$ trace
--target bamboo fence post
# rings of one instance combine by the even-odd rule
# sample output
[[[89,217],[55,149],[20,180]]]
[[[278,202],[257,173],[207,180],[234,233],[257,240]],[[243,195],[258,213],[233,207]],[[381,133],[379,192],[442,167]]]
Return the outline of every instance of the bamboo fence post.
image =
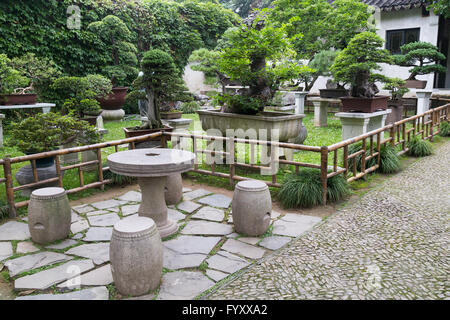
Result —
[[[4,176],[6,180],[5,184],[6,188],[6,193],[8,205],[9,213],[9,218],[13,218],[17,217],[17,213],[15,205],[13,186],[12,172],[11,167],[11,162],[9,157],[5,157],[7,158],[4,158],[4,165],[3,163],[4,171]]]
[[[362,147],[363,153],[361,155],[361,172],[364,173],[365,173],[366,167],[366,139],[363,139],[362,142]]]
[[[103,166],[102,161],[101,148],[97,148],[97,152],[98,168],[98,172],[99,182],[101,182],[103,183]],[[100,190],[104,191],[104,184],[102,184],[101,183]]]
[[[61,168],[59,156],[56,156],[55,158],[55,162],[56,172],[58,179],[58,184],[60,188],[63,188],[63,183],[61,171]]]
[[[229,154],[227,158],[228,158],[230,169],[230,173],[229,178],[230,186],[233,186],[234,182],[235,168],[235,163],[234,165],[235,159],[235,149],[234,138],[232,137],[228,137],[229,147]]]
[[[327,185],[328,165],[328,147],[326,146],[322,146],[321,149],[321,167],[320,172],[322,187],[322,193],[323,191],[322,197],[323,205],[326,205],[327,201]]]
[[[344,178],[347,179],[348,171],[348,145],[345,145],[343,148],[343,165],[346,170],[343,175],[344,175]]]
[[[390,129],[390,133],[389,133],[391,140],[390,142],[393,147],[395,146],[395,125],[391,125],[393,126]]]

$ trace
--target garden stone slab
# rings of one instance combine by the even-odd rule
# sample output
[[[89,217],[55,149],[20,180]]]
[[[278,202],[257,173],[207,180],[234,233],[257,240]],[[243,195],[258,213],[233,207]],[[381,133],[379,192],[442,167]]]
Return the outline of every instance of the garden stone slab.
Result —
[[[111,264],[106,265],[99,268],[89,272],[81,275],[79,282],[75,283],[76,282],[70,280],[63,283],[57,286],[59,288],[64,288],[75,289],[74,284],[77,286],[104,286],[113,283],[113,279],[111,269]]]
[[[234,239],[229,239],[222,245],[221,249],[232,253],[239,254],[248,258],[253,259],[258,259],[262,258],[265,252],[265,250],[248,244]]]
[[[184,187],[182,189],[183,194],[184,193],[186,193],[192,191],[192,189]]]
[[[232,254],[225,251],[219,251],[218,253],[208,258],[206,261],[208,264],[209,268],[215,269],[221,271],[228,273],[233,273],[249,265],[248,261],[238,256]]]
[[[215,207],[224,208],[228,208],[232,200],[233,199],[229,197],[221,194],[215,194],[203,198],[197,201],[200,203],[208,205]]]
[[[4,260],[13,255],[13,251],[12,244],[9,242],[0,242],[0,261]]]
[[[293,237],[297,237],[313,227],[316,224],[321,221],[321,218],[310,216],[295,214],[287,214],[280,219],[274,222],[273,234]]]
[[[101,287],[96,287],[67,293],[59,294],[40,294],[36,295],[19,297],[14,300],[109,300],[109,293],[108,289],[104,286]]]
[[[212,193],[212,192],[209,191],[204,189],[198,189],[196,190],[184,193],[183,196],[183,198],[188,199],[194,199],[208,195]]]
[[[19,240],[25,240],[31,238],[31,236],[29,232],[28,224],[15,221],[9,221],[0,226],[0,241]]]
[[[31,253],[41,250],[35,246],[32,242],[28,241],[23,241],[25,242],[19,242],[17,245],[16,249],[16,253],[23,254],[27,253]]]
[[[120,212],[120,208],[118,207],[112,207],[107,209],[108,211],[117,213]]]
[[[225,236],[228,238],[233,238],[233,239],[238,237],[239,235],[240,234],[234,232],[228,235]]]
[[[119,206],[123,204],[127,203],[127,201],[111,199],[109,200],[107,200],[93,203],[90,205],[100,210],[105,209],[107,209],[113,207]]]
[[[271,214],[271,219],[275,220],[276,219],[281,215],[280,213],[276,211],[272,211]]]
[[[190,220],[181,232],[182,234],[201,235],[225,235],[230,234],[234,231],[231,225],[214,222],[204,221],[196,221]]]
[[[14,285],[16,290],[27,290],[32,289],[43,290],[48,288],[63,281],[73,278],[86,271],[93,269],[94,265],[91,260],[77,260],[75,261],[71,261],[57,267],[39,272],[28,276],[25,276],[15,280]]]
[[[177,210],[168,208],[168,217],[169,219],[174,221],[178,221],[182,220],[186,218],[186,216],[178,211]]]
[[[219,271],[208,269],[206,271],[206,275],[212,279],[217,282],[223,279],[229,275],[227,274]]]
[[[91,226],[96,226],[100,227],[113,226],[116,222],[120,221],[120,220],[119,216],[115,213],[109,213],[111,214],[106,214],[97,216],[89,217],[88,219]]]
[[[52,249],[62,250],[74,245],[79,242],[76,241],[71,239],[66,239],[68,240],[65,240],[60,243],[47,246],[45,248]]]
[[[83,241],[91,242],[102,241],[110,241],[111,239],[113,228],[111,227],[91,227],[86,233],[85,237],[84,237]]]
[[[292,239],[288,237],[278,236],[271,236],[263,239],[259,244],[261,246],[271,250],[276,250],[282,247],[286,244],[290,242]]]
[[[110,213],[110,211],[104,210],[94,210],[96,211],[92,211],[86,214],[89,218],[89,216],[94,216],[99,215],[106,214]],[[112,208],[107,209],[109,210]]]
[[[75,234],[79,232],[83,231],[89,228],[89,224],[88,224],[87,220],[83,219],[71,224],[71,228],[70,229],[73,234]]]
[[[123,216],[127,216],[133,214],[138,213],[139,206],[141,205],[137,204],[134,204],[136,205],[126,205],[121,207],[121,211]]]
[[[91,259],[97,266],[104,263],[110,261],[109,250],[109,243],[96,243],[94,244],[86,244],[82,245],[72,248],[65,253],[68,254],[77,256]]]
[[[193,215],[191,216],[194,218],[207,220],[220,222],[223,221],[224,217],[224,211],[222,210],[210,207],[206,206],[208,207],[204,207],[199,210]]]
[[[134,191],[130,191],[117,198],[118,199],[124,201],[137,202],[141,202],[142,200],[142,196],[140,192]]]
[[[192,253],[208,254],[217,244],[221,239],[220,237],[212,237],[192,236],[188,236],[182,235],[174,239],[163,242],[163,245],[168,248],[181,254],[194,254]]]
[[[200,272],[176,271],[178,272],[170,272],[163,275],[162,282],[157,300],[187,300],[195,298],[199,294],[213,286],[215,283]]]
[[[18,274],[45,266],[66,261],[73,259],[73,257],[70,257],[64,254],[53,252],[43,252],[29,255],[28,255],[13,259],[6,262],[5,265],[9,270],[9,274],[13,277]]]
[[[163,251],[163,267],[173,270],[187,268],[199,267],[204,260],[206,259],[207,255],[205,254],[184,254],[171,250],[164,246]]]
[[[80,233],[75,234],[72,238],[72,239],[79,240],[83,238],[84,236],[84,234]]]
[[[74,211],[72,209],[71,214],[71,221],[72,223],[80,220],[83,219],[83,218]]]
[[[255,237],[242,237],[235,239],[238,240],[242,242],[244,242],[251,245],[255,245],[262,239]]]
[[[77,213],[82,214],[87,213],[91,211],[94,211],[95,209],[89,205],[85,204],[86,205],[82,205],[71,208],[77,212]]]
[[[201,207],[201,205],[188,200],[189,201],[184,201],[178,204],[177,208],[180,210],[184,211],[188,213],[191,213],[200,207]]]

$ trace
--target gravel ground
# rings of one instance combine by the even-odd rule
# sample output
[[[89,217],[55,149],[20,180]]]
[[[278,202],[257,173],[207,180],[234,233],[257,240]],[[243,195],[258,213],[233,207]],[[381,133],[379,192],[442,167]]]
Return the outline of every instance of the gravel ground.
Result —
[[[226,283],[206,298],[213,299],[450,299],[449,255],[450,171],[450,140],[438,147],[433,155],[419,160],[375,189],[366,194],[357,202],[341,210],[308,233],[301,236],[288,246],[268,257],[235,279]]]

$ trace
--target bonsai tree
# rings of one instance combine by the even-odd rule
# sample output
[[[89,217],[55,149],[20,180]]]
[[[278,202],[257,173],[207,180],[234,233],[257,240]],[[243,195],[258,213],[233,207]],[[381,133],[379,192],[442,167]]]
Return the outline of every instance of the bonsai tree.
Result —
[[[100,105],[98,101],[94,99],[83,99],[79,101],[74,98],[70,98],[65,101],[63,107],[63,112],[72,116],[81,119],[88,115],[100,115],[101,111]]]
[[[248,18],[244,20],[241,26],[230,33],[228,41],[231,45],[220,51],[219,70],[233,80],[237,80],[244,86],[249,86],[249,91],[242,93],[243,97],[224,97],[226,103],[233,112],[251,114],[255,114],[263,109],[265,104],[271,101],[280,84],[296,77],[296,64],[293,59],[295,53],[290,44],[289,40],[283,27],[275,27],[267,18],[268,10],[263,11],[254,11]]]
[[[124,22],[119,18],[113,15],[108,15],[101,20],[89,24],[88,29],[97,35],[106,45],[111,51],[111,65],[104,68],[102,73],[110,79],[114,87],[128,83],[137,77],[138,70],[136,67],[138,63],[136,55],[137,51],[136,47],[130,42],[131,37],[131,33]]]
[[[310,90],[319,76],[329,77],[332,76],[330,69],[334,62],[337,56],[340,52],[340,50],[323,50],[316,54],[313,60],[307,65],[316,70],[313,76],[309,86],[305,88],[306,92]],[[327,89],[333,89],[337,88],[340,89],[344,89],[345,83],[329,79],[327,82]]]
[[[416,80],[416,75],[423,75],[436,72],[442,73],[446,73],[446,68],[438,63],[440,61],[446,58],[444,54],[440,53],[437,47],[430,43],[417,41],[419,42],[412,42],[404,45],[400,48],[402,53],[403,54],[394,56],[395,63],[402,66],[412,67],[409,78],[406,80]]]
[[[141,63],[142,72],[133,83],[134,90],[128,94],[127,100],[137,99],[141,99],[145,101],[146,108],[143,113],[147,116],[148,122],[146,125],[139,127],[140,129],[149,128],[163,128],[160,115],[160,109],[166,102],[176,101],[186,99],[186,93],[187,89],[182,78],[180,70],[176,66],[172,57],[167,53],[158,49],[153,49],[144,53]]]
[[[408,88],[404,87],[405,83],[405,81],[399,78],[388,78],[385,82],[383,89],[388,90],[390,91],[391,95],[391,100],[400,100],[409,90]]]
[[[80,121],[68,115],[63,116],[58,113],[49,112],[47,113],[41,113],[37,114],[33,117],[26,118],[20,122],[15,122],[11,123],[11,138],[7,144],[16,147],[25,154],[30,154],[50,151],[58,149],[60,145],[75,141],[80,145],[87,143],[92,144],[100,141],[98,132],[95,128],[84,121]]]
[[[0,94],[10,94],[14,92],[18,88],[23,87],[28,85],[29,79],[21,75],[19,71],[11,67],[11,60],[4,54],[0,54]]]
[[[338,54],[333,64],[330,69],[335,79],[339,81],[352,84],[351,93],[352,97],[369,98],[374,97],[379,91],[375,84],[375,81],[383,78],[382,76],[373,72],[382,68],[377,63],[392,63],[392,58],[390,54],[387,50],[381,48],[383,41],[375,32],[366,31],[357,35],[350,41],[348,46]]]

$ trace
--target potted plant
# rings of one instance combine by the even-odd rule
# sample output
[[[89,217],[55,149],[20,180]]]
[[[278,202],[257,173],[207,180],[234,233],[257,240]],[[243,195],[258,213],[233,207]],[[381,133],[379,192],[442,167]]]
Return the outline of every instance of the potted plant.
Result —
[[[32,93],[25,93],[31,90],[30,88],[22,88],[27,86],[29,82],[29,79],[21,75],[19,71],[12,68],[11,65],[11,60],[4,54],[0,54],[0,105],[32,104],[36,102],[36,94]]]
[[[333,64],[336,57],[340,51],[336,50],[323,50],[316,54],[313,59],[309,64],[310,67],[316,70],[312,84],[319,76],[330,77],[331,75],[330,68]],[[333,80],[329,79],[326,84],[326,89],[319,89],[321,99],[322,98],[337,98],[349,95],[349,91],[345,88],[343,84],[338,81]]]
[[[392,58],[387,50],[381,48],[383,41],[375,32],[366,31],[359,34],[352,38],[347,47],[338,54],[333,64],[330,68],[334,78],[339,81],[351,84],[351,97],[340,97],[343,105],[342,111],[371,112],[378,110],[383,110],[387,108],[387,104],[388,96],[375,96],[379,91],[374,81],[383,77],[372,72],[375,70],[382,70],[378,63],[392,63]]]
[[[391,123],[399,121],[402,119],[403,109],[403,103],[402,99],[403,95],[407,93],[409,89],[405,87],[405,81],[399,78],[390,78],[385,80],[385,84],[383,89],[390,91],[391,97],[388,101],[388,107],[393,111],[386,117],[386,123]]]
[[[71,98],[66,100],[63,106],[63,111],[68,114],[72,116],[78,118],[76,119],[87,121],[91,125],[95,126],[97,118],[101,111],[100,105],[98,101],[94,99],[83,99],[79,101],[75,98]]]
[[[285,31],[283,27],[277,27],[267,19],[267,11],[254,11],[242,24],[227,34],[227,44],[220,52],[220,58],[218,62],[220,72],[227,75],[232,81],[236,80],[249,89],[235,95],[223,94],[215,99],[221,106],[221,110],[199,110],[198,113],[204,130],[213,129],[219,130],[225,137],[227,129],[254,129],[259,137],[262,128],[267,134],[266,139],[273,139],[274,129],[279,133],[279,141],[285,141],[297,137],[302,127],[301,120],[304,116],[285,112],[274,112],[264,111],[265,106],[272,101],[281,84],[298,77],[298,63],[294,60],[295,55]]]
[[[438,63],[438,62],[446,59],[445,55],[439,52],[437,47],[430,43],[417,41],[406,44],[400,47],[402,54],[394,56],[394,62],[401,66],[413,67],[410,70],[410,75],[406,82],[405,86],[409,88],[423,89],[426,87],[427,81],[417,80],[415,76],[424,75],[436,72],[442,73],[446,73],[446,68]]]
[[[128,88],[123,85],[129,83],[137,77],[138,70],[136,67],[138,63],[136,55],[137,51],[136,47],[128,41],[131,39],[131,33],[124,22],[119,18],[112,15],[108,15],[101,20],[89,24],[88,29],[100,37],[100,38],[111,51],[111,64],[103,69],[102,73],[111,80],[113,87],[111,93],[105,97],[98,97],[101,108],[105,110],[120,110],[124,104]]]

